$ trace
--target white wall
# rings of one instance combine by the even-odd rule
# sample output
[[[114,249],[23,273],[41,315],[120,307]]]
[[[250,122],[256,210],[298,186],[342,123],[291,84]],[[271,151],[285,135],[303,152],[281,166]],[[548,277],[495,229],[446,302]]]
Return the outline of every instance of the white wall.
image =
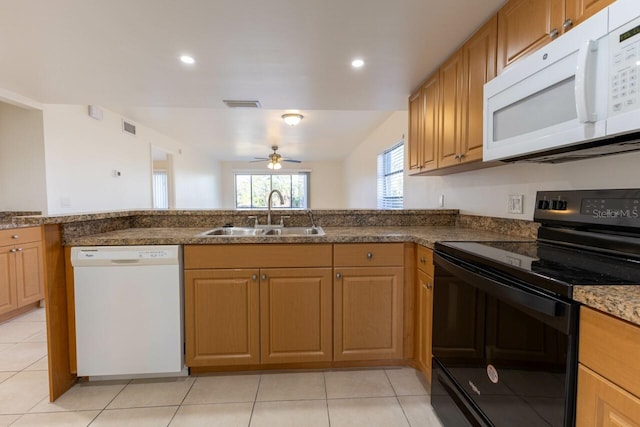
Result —
[[[345,208],[354,209],[375,209],[377,205],[377,156],[400,141],[408,135],[408,113],[404,111],[396,111],[363,141],[357,147],[344,161],[345,195]],[[409,179],[405,172],[404,181],[404,209],[422,208],[421,198],[417,196],[417,191],[422,189],[420,185],[416,188],[415,182]],[[405,153],[405,169],[408,162]]]
[[[151,192],[151,144],[174,154],[176,208],[216,208],[219,203],[219,190],[217,182],[219,171],[219,164],[211,158],[161,134],[138,124],[136,137],[122,132],[121,116],[105,109],[103,120],[95,120],[87,116],[87,105],[45,105],[43,113],[48,203],[48,214],[152,207]],[[113,176],[116,170],[122,172],[120,177]]]
[[[45,171],[44,143],[42,110],[24,108],[0,102],[0,211],[46,211],[47,203]]]
[[[343,163],[339,161],[319,161],[317,162],[304,162],[299,165],[290,165],[285,163],[280,172],[301,170],[310,171],[310,209],[340,209],[345,206],[343,170]],[[254,171],[262,173],[267,172],[266,162],[253,163],[241,162],[223,162],[221,167],[222,199],[222,209],[235,209],[235,200],[234,171]]]
[[[457,209],[468,214],[532,220],[536,191],[541,190],[598,189],[607,188],[640,188],[640,152],[553,165],[539,164],[509,164],[487,169],[436,177],[417,177],[405,175],[404,209],[430,209],[439,208],[439,197],[444,194],[444,208]],[[407,111],[395,113],[359,145],[345,161],[345,177],[347,208],[376,208],[376,155],[397,141],[397,135],[406,134],[408,120]],[[507,208],[509,194],[524,194],[524,214],[509,214]]]

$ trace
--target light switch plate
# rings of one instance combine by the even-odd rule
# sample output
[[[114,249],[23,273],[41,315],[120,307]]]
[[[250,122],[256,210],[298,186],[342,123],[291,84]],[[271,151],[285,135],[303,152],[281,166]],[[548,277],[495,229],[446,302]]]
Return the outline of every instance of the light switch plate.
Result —
[[[508,213],[515,214],[523,214],[523,201],[524,195],[520,194],[510,194],[508,201]]]

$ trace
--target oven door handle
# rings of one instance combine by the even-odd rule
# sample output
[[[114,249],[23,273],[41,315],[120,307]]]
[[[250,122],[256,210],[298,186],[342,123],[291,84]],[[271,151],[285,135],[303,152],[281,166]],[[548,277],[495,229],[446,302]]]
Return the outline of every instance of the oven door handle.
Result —
[[[453,275],[463,280],[470,285],[479,289],[504,301],[517,304],[544,315],[552,317],[563,317],[565,314],[562,303],[549,297],[534,294],[518,288],[507,283],[501,283],[494,279],[481,274],[479,271],[472,271],[462,266],[447,259],[443,256],[439,254],[435,254],[434,263],[448,271]]]

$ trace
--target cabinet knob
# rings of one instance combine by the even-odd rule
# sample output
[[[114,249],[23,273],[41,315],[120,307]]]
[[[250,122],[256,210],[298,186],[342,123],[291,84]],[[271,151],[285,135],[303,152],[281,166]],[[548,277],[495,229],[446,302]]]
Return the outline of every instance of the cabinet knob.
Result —
[[[336,279],[340,279],[342,278],[342,274],[340,273],[336,273]]]
[[[573,26],[573,22],[572,19],[568,18],[563,22],[563,28],[565,31],[572,27]]]
[[[256,281],[258,277],[256,274],[253,274],[251,278],[252,278],[253,281]]]
[[[18,239],[19,237],[19,235],[15,234],[11,236],[13,240],[14,239]]]
[[[373,253],[369,252],[367,254],[367,259],[370,260],[373,258]]]
[[[419,261],[423,264],[426,263],[426,259],[423,257],[421,257]]]
[[[24,250],[21,248],[17,248],[18,253],[19,252],[22,252]]]
[[[14,253],[18,250],[14,248],[9,251],[13,253]]]
[[[459,159],[462,160],[465,156],[466,155],[462,153],[459,155]]]
[[[428,283],[426,283],[426,285],[427,289],[431,289],[432,288],[432,284]]]
[[[261,280],[265,280],[267,279],[267,275],[266,274],[262,274],[261,276]]]
[[[460,155],[456,154],[454,157],[454,159],[459,160],[460,159]]]
[[[549,34],[549,37],[552,39],[556,38],[559,34],[559,30],[556,28],[553,28]]]

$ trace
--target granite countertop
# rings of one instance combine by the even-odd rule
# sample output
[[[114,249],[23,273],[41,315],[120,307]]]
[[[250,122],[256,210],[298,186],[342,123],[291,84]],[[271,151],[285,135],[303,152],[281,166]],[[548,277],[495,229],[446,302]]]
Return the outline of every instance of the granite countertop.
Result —
[[[640,285],[608,285],[604,286],[575,286],[573,296],[575,300],[593,308],[635,324],[640,326]]]
[[[0,223],[0,230],[12,229],[19,228],[29,227],[33,227],[33,225],[27,224],[4,223],[3,223]]]
[[[322,227],[325,232],[325,236],[271,236],[233,237],[229,236],[219,237],[195,237],[200,233],[208,230],[201,228],[133,228],[108,232],[69,239],[65,241],[67,246],[131,245],[192,244],[227,244],[250,243],[359,243],[382,242],[412,242],[433,248],[435,241],[463,241],[467,240],[476,241],[508,240],[513,241],[531,240],[520,237],[506,235],[501,233],[450,226],[407,226],[403,227]]]

